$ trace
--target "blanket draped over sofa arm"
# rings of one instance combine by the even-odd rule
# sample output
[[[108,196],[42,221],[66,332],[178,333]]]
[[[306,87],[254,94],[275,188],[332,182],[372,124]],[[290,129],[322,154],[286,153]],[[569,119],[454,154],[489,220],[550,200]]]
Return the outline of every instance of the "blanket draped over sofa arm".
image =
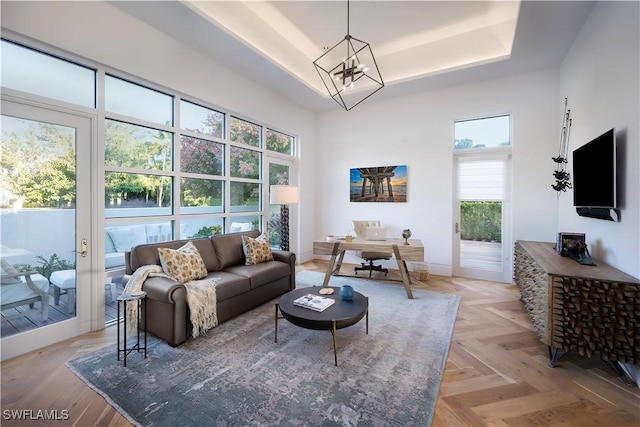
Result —
[[[187,282],[183,284],[186,290],[186,301],[190,311],[190,318],[192,325],[192,336],[196,337],[214,327],[218,324],[216,303],[217,304],[216,290],[215,286],[218,282],[220,278],[208,278],[203,280],[198,280]],[[171,277],[164,273],[161,267],[157,265],[146,265],[138,268],[133,274],[129,280],[124,290],[125,294],[134,294],[141,291],[144,281],[149,277]],[[128,304],[125,316],[125,324],[127,329],[127,333],[131,335],[135,333],[136,329],[138,314],[138,304]]]
[[[220,279],[218,278],[208,278],[206,279],[193,281],[184,283],[186,290],[186,301],[189,308],[190,318],[192,325],[192,337],[196,337],[218,325],[216,286]]]

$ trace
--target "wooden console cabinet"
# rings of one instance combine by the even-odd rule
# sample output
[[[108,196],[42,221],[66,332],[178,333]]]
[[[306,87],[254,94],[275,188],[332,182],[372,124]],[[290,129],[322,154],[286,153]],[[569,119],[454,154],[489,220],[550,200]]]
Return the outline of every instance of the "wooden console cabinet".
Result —
[[[611,363],[619,362],[640,365],[640,280],[598,261],[596,266],[586,266],[556,254],[553,243],[524,241],[516,241],[514,252],[514,281],[520,291],[525,306],[531,317],[533,326],[541,340],[548,346],[551,366],[558,360],[558,351],[575,353],[589,357],[596,357]]]

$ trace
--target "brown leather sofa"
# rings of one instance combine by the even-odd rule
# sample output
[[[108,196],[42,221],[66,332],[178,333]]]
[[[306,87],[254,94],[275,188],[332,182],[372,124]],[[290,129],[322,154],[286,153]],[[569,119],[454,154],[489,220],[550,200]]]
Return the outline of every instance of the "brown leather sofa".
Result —
[[[273,299],[295,288],[295,254],[291,252],[274,250],[273,254],[274,260],[254,265],[245,265],[245,258],[242,246],[242,234],[254,238],[260,235],[259,231],[254,231],[226,234],[202,238],[138,245],[125,254],[126,275],[131,275],[138,268],[144,265],[161,265],[157,248],[162,247],[178,249],[190,240],[194,243],[201,255],[209,273],[208,277],[217,277],[221,278],[216,287],[218,323],[221,323]],[[186,290],[182,284],[166,277],[150,277],[145,280],[142,288],[147,294],[146,330],[159,338],[166,340],[169,345],[176,346],[181,344],[191,337],[191,325],[186,298]]]

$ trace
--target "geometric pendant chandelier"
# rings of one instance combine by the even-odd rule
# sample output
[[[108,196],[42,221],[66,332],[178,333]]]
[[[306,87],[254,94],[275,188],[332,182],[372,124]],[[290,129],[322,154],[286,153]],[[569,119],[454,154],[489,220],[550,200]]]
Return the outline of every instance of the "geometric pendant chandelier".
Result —
[[[353,37],[349,33],[349,0],[347,0],[347,33],[344,39],[335,45],[313,62],[331,98],[348,111],[384,87],[384,83],[369,44]]]

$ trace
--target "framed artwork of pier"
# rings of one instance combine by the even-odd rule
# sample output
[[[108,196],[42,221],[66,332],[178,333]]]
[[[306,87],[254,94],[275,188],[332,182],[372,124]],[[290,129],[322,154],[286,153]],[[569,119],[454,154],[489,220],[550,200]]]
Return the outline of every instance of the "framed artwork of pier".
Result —
[[[398,166],[387,166],[355,168],[350,168],[350,202],[373,202],[402,203],[406,202],[407,188],[407,165],[400,165]]]

